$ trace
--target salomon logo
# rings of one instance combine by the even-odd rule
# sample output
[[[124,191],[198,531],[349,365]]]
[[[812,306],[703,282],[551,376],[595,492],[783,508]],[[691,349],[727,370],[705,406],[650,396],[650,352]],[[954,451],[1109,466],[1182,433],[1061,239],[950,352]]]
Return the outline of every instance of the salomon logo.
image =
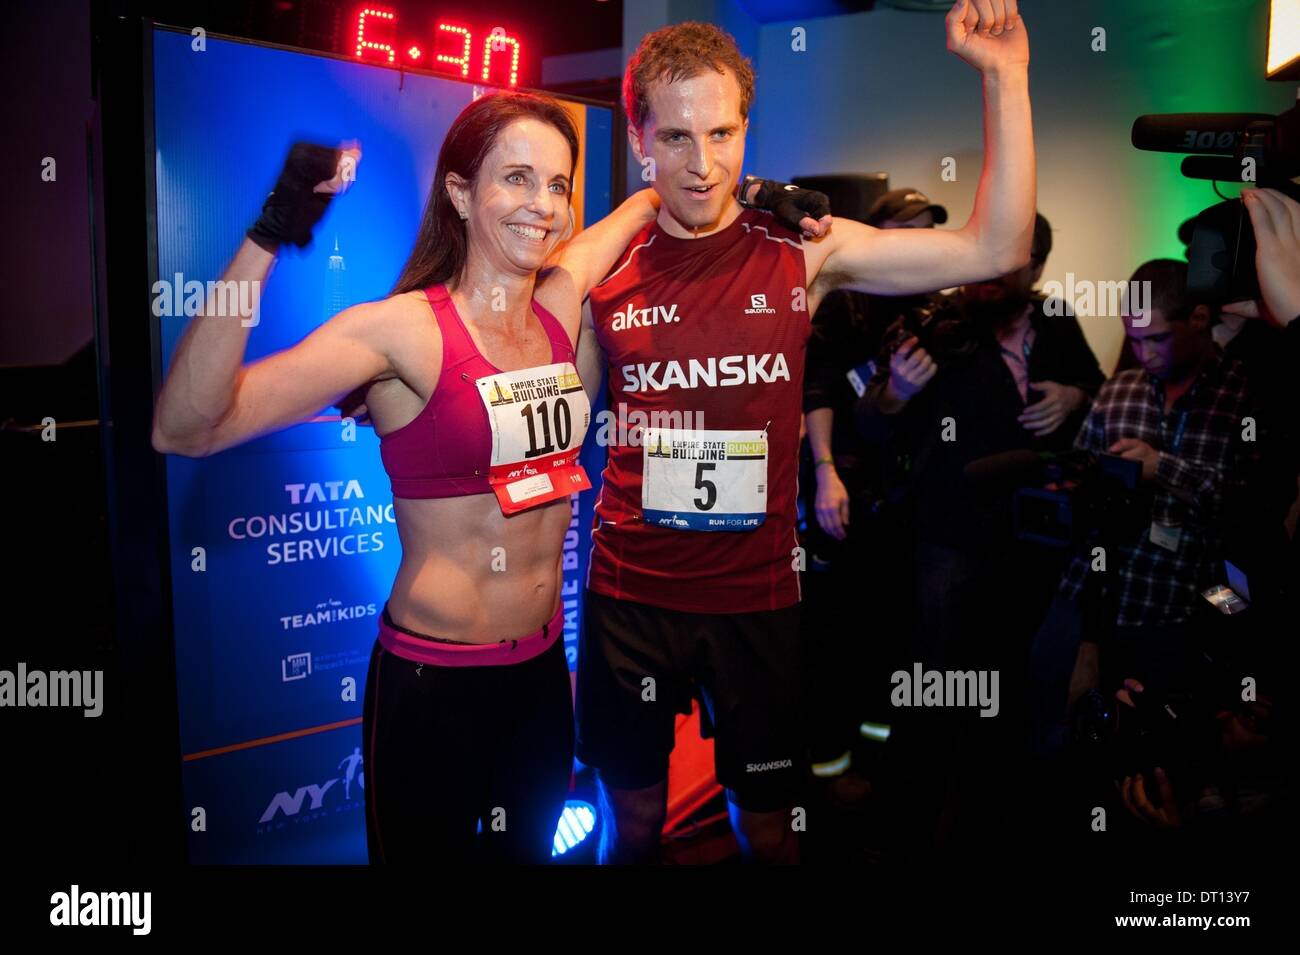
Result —
[[[776,314],[775,308],[767,306],[766,294],[751,294],[751,307],[744,310],[744,314],[748,315],[761,314]]]

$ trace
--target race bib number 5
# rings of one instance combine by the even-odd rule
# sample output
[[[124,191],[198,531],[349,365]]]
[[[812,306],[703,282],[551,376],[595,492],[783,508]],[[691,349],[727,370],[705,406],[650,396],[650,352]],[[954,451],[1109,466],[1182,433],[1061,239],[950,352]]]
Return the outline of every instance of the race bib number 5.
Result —
[[[692,430],[646,428],[643,439],[642,512],[647,524],[682,530],[707,531],[751,531],[762,524],[766,516],[768,438],[764,431]]]
[[[590,406],[573,363],[556,363],[481,377],[476,382],[491,427],[492,445],[489,480],[504,513],[509,515],[592,487],[578,457],[590,418]]]

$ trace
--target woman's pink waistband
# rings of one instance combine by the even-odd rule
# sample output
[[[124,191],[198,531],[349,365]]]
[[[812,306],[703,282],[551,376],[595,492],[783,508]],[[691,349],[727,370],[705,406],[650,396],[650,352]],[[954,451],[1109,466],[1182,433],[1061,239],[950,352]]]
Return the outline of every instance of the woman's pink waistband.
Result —
[[[436,666],[493,666],[517,664],[535,658],[555,643],[563,632],[563,604],[549,622],[533,633],[489,644],[472,644],[445,642],[400,629],[389,623],[386,606],[380,616],[379,641],[385,650],[410,661]]]

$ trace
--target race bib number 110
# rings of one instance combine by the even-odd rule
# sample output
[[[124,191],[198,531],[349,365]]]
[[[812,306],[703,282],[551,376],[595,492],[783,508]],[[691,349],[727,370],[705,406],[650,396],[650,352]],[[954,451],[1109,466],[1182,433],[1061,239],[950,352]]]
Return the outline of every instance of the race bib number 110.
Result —
[[[752,531],[763,523],[766,515],[768,438],[764,431],[692,430],[646,428],[643,439],[642,511],[645,523],[672,529],[703,531]]]
[[[590,406],[573,363],[559,363],[485,376],[476,382],[487,413],[492,435],[492,451],[489,480],[504,513],[509,515],[592,487],[578,458],[590,418]]]

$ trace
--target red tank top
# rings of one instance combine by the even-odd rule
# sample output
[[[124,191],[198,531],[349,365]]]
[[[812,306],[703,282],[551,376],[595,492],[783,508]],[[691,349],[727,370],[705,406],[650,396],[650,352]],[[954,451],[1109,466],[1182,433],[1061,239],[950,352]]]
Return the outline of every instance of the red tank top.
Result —
[[[412,498],[438,498],[494,492],[489,480],[495,435],[477,382],[504,374],[485,359],[475,346],[444,284],[425,289],[442,337],[443,355],[439,381],[428,403],[411,422],[379,438],[381,457],[395,497]],[[560,322],[535,300],[531,304],[551,343],[551,363],[574,363],[574,351],[569,337]],[[575,442],[580,447],[587,423],[583,418]]]
[[[806,268],[801,238],[766,215],[745,209],[729,227],[698,240],[673,238],[655,222],[638,234],[606,279],[589,294],[595,329],[608,360],[611,425],[626,421],[630,441],[611,431],[608,458],[596,511],[588,586],[602,594],[682,611],[716,613],[781,609],[800,600],[795,548],[798,453],[805,351],[811,323],[806,303]]]

